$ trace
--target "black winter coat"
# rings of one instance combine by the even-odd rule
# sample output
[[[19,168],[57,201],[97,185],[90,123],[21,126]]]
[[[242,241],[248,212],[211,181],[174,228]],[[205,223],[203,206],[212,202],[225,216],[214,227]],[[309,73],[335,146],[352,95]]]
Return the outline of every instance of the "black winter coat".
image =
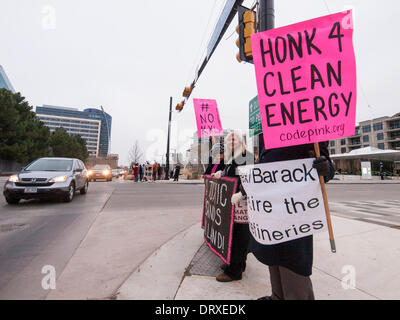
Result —
[[[210,163],[206,169],[204,173],[206,175],[210,175],[212,172],[212,170],[215,164],[214,164],[210,162]],[[225,167],[223,159],[218,165],[215,171],[214,172],[214,173],[218,171],[222,171],[226,168]]]
[[[244,195],[246,195],[245,191],[241,183],[241,181],[237,171],[237,167],[243,165],[253,164],[253,161],[250,162],[250,159],[254,160],[254,158],[253,154],[247,151],[241,156],[246,159],[246,163],[240,164],[238,165],[235,160],[234,158],[231,163],[225,165],[225,176],[230,177],[234,177],[238,179],[238,183],[237,187],[236,192],[240,192]]]
[[[298,274],[309,277],[312,273],[313,255],[313,237],[309,236],[282,243],[271,245],[263,245],[259,243],[251,236],[250,246],[250,250],[261,263],[271,266],[282,266],[287,268]],[[265,163],[310,158],[309,151],[314,151],[314,144],[301,145],[275,149],[263,150],[260,156],[259,163]],[[328,149],[328,142],[319,142],[321,156],[325,156],[330,161],[331,174],[324,178],[326,182],[334,176],[334,167],[330,159]]]

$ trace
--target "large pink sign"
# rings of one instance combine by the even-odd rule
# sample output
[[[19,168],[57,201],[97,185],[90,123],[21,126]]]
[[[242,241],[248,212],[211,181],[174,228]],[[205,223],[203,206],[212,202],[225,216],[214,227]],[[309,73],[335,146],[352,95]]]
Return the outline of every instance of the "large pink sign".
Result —
[[[193,99],[196,118],[197,128],[199,138],[205,137],[216,136],[223,136],[223,130],[220,119],[217,106],[216,100],[208,99]]]
[[[353,32],[352,12],[350,10],[263,32],[252,35],[252,49],[257,83],[259,103],[265,146],[268,149],[324,141],[352,135],[355,133],[356,92],[356,72],[355,57],[352,40]]]

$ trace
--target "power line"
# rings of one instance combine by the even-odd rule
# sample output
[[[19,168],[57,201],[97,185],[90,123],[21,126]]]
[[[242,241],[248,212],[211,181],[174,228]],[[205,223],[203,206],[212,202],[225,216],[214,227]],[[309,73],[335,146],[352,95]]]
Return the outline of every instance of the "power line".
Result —
[[[323,0],[324,3],[329,14],[331,14],[331,12],[327,3],[326,0]]]
[[[210,12],[206,27],[203,33],[202,39],[199,47],[197,51],[197,55],[196,55],[194,60],[192,64],[192,69],[190,69],[186,78],[186,84],[190,76],[190,73],[192,73],[197,64],[196,63],[204,52],[206,48],[205,48],[202,50],[201,50],[204,44],[206,37],[209,25],[213,16],[212,13],[213,13],[217,3],[217,0],[214,0],[214,3]],[[220,10],[222,13],[222,6]]]

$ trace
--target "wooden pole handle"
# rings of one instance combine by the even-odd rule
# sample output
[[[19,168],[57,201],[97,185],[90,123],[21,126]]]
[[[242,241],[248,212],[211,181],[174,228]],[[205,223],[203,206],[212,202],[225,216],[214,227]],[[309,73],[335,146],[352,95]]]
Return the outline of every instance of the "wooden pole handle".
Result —
[[[324,178],[321,174],[319,177],[322,193],[324,204],[329,235],[331,250],[334,253],[336,253],[336,249],[333,231],[330,213],[328,200]],[[314,148],[315,154],[317,158],[320,157],[320,150],[319,145],[318,143],[314,143]]]

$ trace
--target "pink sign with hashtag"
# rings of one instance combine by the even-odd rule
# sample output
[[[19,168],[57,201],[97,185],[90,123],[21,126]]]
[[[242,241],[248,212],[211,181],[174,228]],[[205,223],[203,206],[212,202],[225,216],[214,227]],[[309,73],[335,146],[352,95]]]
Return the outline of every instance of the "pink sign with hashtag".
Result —
[[[214,136],[223,136],[223,130],[220,119],[216,100],[208,99],[193,99],[195,113],[196,117],[197,129],[199,138]]]
[[[267,149],[324,141],[354,135],[355,131],[356,97],[356,65],[352,38],[353,34],[352,10],[334,14],[259,33],[253,34],[251,38],[258,93],[260,111],[265,147]]]

